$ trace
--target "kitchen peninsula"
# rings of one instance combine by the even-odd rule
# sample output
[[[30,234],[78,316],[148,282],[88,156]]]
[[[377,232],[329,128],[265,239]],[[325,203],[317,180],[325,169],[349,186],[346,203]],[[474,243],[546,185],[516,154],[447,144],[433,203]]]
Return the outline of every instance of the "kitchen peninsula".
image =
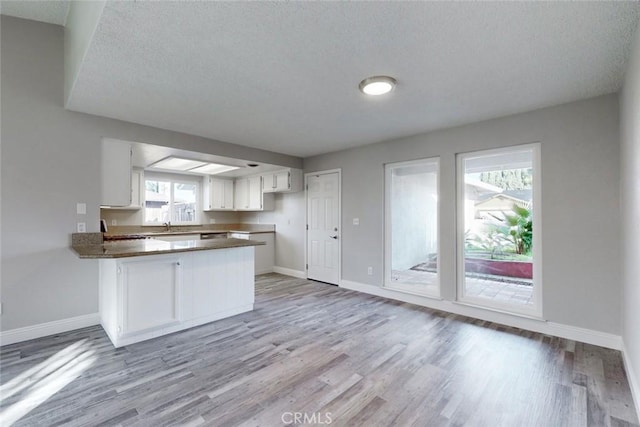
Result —
[[[254,296],[254,247],[265,244],[258,241],[238,239],[187,240],[167,241],[151,239],[116,241],[103,241],[101,233],[81,233],[72,235],[72,248],[80,258],[99,260],[99,300],[101,324],[115,347],[120,347],[253,310]]]

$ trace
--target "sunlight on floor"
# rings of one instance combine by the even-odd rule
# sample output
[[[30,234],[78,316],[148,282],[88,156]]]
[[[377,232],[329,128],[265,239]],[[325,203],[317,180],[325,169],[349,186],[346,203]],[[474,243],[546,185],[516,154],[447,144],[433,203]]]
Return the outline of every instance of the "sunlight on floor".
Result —
[[[5,426],[11,425],[23,417],[63,388],[89,368],[97,359],[92,345],[86,339],[77,342],[65,348],[52,356],[48,359],[20,374],[0,387],[0,401],[6,403],[8,399],[18,393],[22,393],[15,402],[4,408],[0,412],[0,425]]]

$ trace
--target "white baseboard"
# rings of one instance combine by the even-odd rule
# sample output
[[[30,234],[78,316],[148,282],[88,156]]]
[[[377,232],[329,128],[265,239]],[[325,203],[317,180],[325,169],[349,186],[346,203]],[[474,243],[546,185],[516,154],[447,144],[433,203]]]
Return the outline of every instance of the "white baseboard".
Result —
[[[339,287],[401,301],[474,318],[553,336],[564,338],[617,350],[622,350],[622,340],[620,336],[612,334],[563,324],[483,309],[450,301],[426,297],[400,292],[377,286],[342,280]]]
[[[100,317],[98,313],[93,313],[85,315],[43,323],[15,329],[0,332],[0,344],[2,346],[65,332],[90,326],[100,325]]]
[[[622,350],[623,362],[631,392],[637,413],[640,413],[640,388],[639,377],[637,377],[636,372],[630,359],[630,356],[623,340]]]
[[[307,274],[303,271],[295,270],[287,268],[276,266],[275,265],[272,272],[281,274],[298,278],[305,279]]]

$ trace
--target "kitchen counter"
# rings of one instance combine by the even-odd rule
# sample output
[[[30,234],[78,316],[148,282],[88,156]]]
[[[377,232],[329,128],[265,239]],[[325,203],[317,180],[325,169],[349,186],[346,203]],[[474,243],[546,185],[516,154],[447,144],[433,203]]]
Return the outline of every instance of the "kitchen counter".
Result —
[[[187,235],[200,234],[233,233],[253,235],[253,234],[272,233],[276,232],[274,224],[209,224],[205,225],[183,226],[174,224],[169,232],[164,226],[112,226],[104,235],[105,239],[122,237],[127,236],[143,236],[147,237]]]
[[[101,244],[77,244],[72,246],[72,250],[78,254],[79,258],[90,259],[120,258],[196,251],[222,249],[264,245],[266,243],[258,241],[229,238],[227,239],[195,240],[172,241],[174,242],[151,239],[105,242]],[[177,234],[186,234],[183,232]]]

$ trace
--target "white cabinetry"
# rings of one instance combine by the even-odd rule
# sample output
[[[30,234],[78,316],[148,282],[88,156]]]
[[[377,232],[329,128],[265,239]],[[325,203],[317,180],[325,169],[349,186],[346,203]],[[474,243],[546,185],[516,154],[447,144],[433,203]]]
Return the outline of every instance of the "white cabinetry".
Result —
[[[296,192],[302,190],[302,181],[303,183],[302,171],[298,169],[288,169],[279,171],[271,173],[263,174],[263,192],[270,193]]]
[[[144,171],[141,169],[133,169],[131,173],[131,205],[128,207],[131,209],[140,209],[144,206],[145,190]]]
[[[130,144],[121,141],[106,139],[101,140],[101,196],[100,201],[102,206],[125,207],[132,205],[131,179],[132,165],[131,157],[132,153]]]
[[[121,263],[119,270],[122,277],[122,287],[121,336],[126,337],[164,327],[177,325],[181,319],[180,291],[181,260],[177,257],[147,259]]]
[[[113,210],[139,210],[144,207],[145,184],[144,177],[144,170],[140,169],[133,169],[131,172],[131,201],[130,205],[126,206],[102,206]]]
[[[262,176],[252,176],[247,178],[240,178],[235,180],[235,192],[234,201],[236,210],[256,211],[269,210],[274,210],[274,199],[272,194],[263,194],[262,189]]]
[[[266,245],[255,246],[255,274],[262,274],[272,272],[275,264],[275,233],[230,233],[229,237],[234,238],[264,242]]]
[[[241,247],[202,251],[184,252],[177,254],[154,255],[115,259],[103,259],[99,260],[100,280],[99,296],[101,324],[115,347],[119,347],[167,334],[252,310],[254,302],[254,247]]]
[[[230,180],[215,178],[210,176],[204,178],[204,183],[203,206],[205,211],[226,210],[234,210],[234,182]]]

